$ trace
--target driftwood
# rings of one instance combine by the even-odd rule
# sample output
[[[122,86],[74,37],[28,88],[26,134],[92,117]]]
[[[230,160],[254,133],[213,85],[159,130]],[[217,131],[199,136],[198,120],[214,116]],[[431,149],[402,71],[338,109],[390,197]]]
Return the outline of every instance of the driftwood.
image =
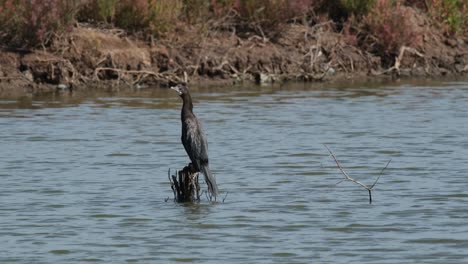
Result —
[[[199,174],[193,170],[193,168],[190,163],[189,165],[184,167],[181,171],[176,171],[175,175],[171,175],[171,172],[169,168],[168,175],[174,195],[174,201],[179,203],[188,202],[199,202],[201,197],[200,188],[199,181],[198,183]]]
[[[344,181],[350,181],[358,185],[359,185],[368,191],[369,197],[369,204],[372,204],[372,194],[371,192],[375,186],[382,175],[384,171],[388,166],[390,164],[391,160],[388,161],[386,165],[381,171],[379,175],[372,185],[369,186],[362,183],[356,180],[347,174],[339,162],[335,155],[326,144],[325,147],[329,152],[337,165],[337,166],[345,178],[337,183],[337,185]]]
[[[425,59],[426,67],[426,73],[427,71],[427,64],[426,57],[415,49],[410,47],[404,46],[403,45],[400,49],[399,55],[395,58],[395,62],[393,66],[388,69],[381,72],[374,73],[376,76],[389,73],[392,72],[396,72],[399,76],[400,74],[400,68],[405,52],[408,52],[418,56],[418,57],[423,58]]]

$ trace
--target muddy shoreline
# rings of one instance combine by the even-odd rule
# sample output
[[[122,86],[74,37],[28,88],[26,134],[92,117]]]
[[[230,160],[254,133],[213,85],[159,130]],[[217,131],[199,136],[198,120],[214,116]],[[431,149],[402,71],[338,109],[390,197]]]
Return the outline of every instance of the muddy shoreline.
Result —
[[[116,29],[109,28],[103,29],[84,24],[77,25],[72,32],[59,38],[48,48],[29,50],[0,50],[0,94],[5,97],[15,97],[64,91],[91,89],[138,89],[162,87],[183,81],[200,84],[279,83],[287,81],[320,82],[389,78],[415,77],[419,78],[460,77],[468,77],[468,34],[449,36],[434,29],[424,15],[412,9],[412,17],[422,40],[418,48],[402,47],[396,57],[389,61],[357,46],[349,44],[342,33],[337,33],[329,23],[323,23],[311,27],[297,24],[288,24],[282,27],[283,33],[279,39],[274,41],[255,35],[239,37],[235,32],[221,31],[210,31],[200,34],[199,30],[188,28],[170,37],[158,40],[141,40]]]

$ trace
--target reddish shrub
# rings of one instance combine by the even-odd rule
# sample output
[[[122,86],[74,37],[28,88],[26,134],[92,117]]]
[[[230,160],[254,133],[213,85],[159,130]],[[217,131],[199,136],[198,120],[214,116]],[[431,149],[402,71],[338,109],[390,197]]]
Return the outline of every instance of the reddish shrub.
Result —
[[[348,44],[353,45],[357,45],[358,43],[358,37],[357,33],[353,30],[352,29],[353,25],[357,24],[356,19],[354,16],[351,16],[346,23],[343,24],[343,31],[342,29],[343,40]]]
[[[264,34],[270,37],[276,37],[281,31],[278,27],[294,18],[296,18],[305,14],[309,11],[314,1],[315,0],[267,0],[263,1],[249,0],[237,0],[233,2],[233,9],[238,13],[238,22],[241,26],[241,31],[253,31],[259,34]]]
[[[294,17],[302,15],[309,12],[312,9],[317,5],[317,0],[290,0],[292,1],[288,1],[288,6],[287,11],[289,14],[289,16]]]
[[[4,1],[0,1],[0,37],[3,41],[7,42],[7,46],[21,46],[19,47],[33,46],[40,44],[46,45],[53,34],[69,29],[74,19],[75,13],[77,11],[79,2],[78,0],[8,0]]]
[[[224,15],[229,12],[229,11],[233,6],[233,4],[235,0],[211,0],[210,7],[210,8],[216,17],[217,15],[218,17]]]
[[[369,46],[375,43],[373,51],[374,52],[392,56],[398,53],[401,46],[415,46],[419,45],[420,41],[417,33],[414,31],[413,26],[408,19],[409,16],[408,9],[402,6],[400,1],[382,0],[378,0],[375,6],[371,10],[368,15],[363,18],[363,20],[369,32],[374,38]]]

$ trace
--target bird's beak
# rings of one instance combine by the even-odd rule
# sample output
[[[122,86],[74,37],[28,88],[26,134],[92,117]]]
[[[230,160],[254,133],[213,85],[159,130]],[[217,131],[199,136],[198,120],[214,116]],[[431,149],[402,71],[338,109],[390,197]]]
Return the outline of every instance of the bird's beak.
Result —
[[[175,90],[180,96],[181,93],[180,88],[177,86],[173,86],[169,88],[173,90]]]

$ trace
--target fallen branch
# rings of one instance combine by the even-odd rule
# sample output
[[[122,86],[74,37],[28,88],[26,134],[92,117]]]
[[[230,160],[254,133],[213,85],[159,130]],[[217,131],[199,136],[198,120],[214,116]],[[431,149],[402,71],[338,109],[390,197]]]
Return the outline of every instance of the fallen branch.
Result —
[[[399,55],[396,60],[395,62],[395,66],[394,67],[399,71],[401,63],[402,60],[405,52],[410,52],[422,58],[424,58],[424,55],[420,53],[415,49],[410,47],[404,46],[402,47],[401,47]]]
[[[375,181],[371,186],[368,186],[356,180],[347,174],[332,151],[330,150],[328,146],[324,144],[325,147],[329,152],[333,158],[338,167],[341,172],[345,177],[346,178],[337,183],[338,185],[342,182],[347,180],[361,186],[367,190],[369,194],[369,204],[372,204],[372,194],[371,192],[377,183],[384,171],[388,166],[390,164],[391,160],[389,160],[385,167],[382,169],[379,175]]]
[[[400,68],[401,62],[405,53],[405,52],[409,52],[418,56],[418,57],[425,58],[424,55],[419,52],[415,49],[410,47],[404,46],[400,48],[400,50],[399,55],[396,57],[394,65],[388,69],[381,72],[376,73],[373,75],[380,75],[385,74],[396,70],[397,74],[400,74]]]

